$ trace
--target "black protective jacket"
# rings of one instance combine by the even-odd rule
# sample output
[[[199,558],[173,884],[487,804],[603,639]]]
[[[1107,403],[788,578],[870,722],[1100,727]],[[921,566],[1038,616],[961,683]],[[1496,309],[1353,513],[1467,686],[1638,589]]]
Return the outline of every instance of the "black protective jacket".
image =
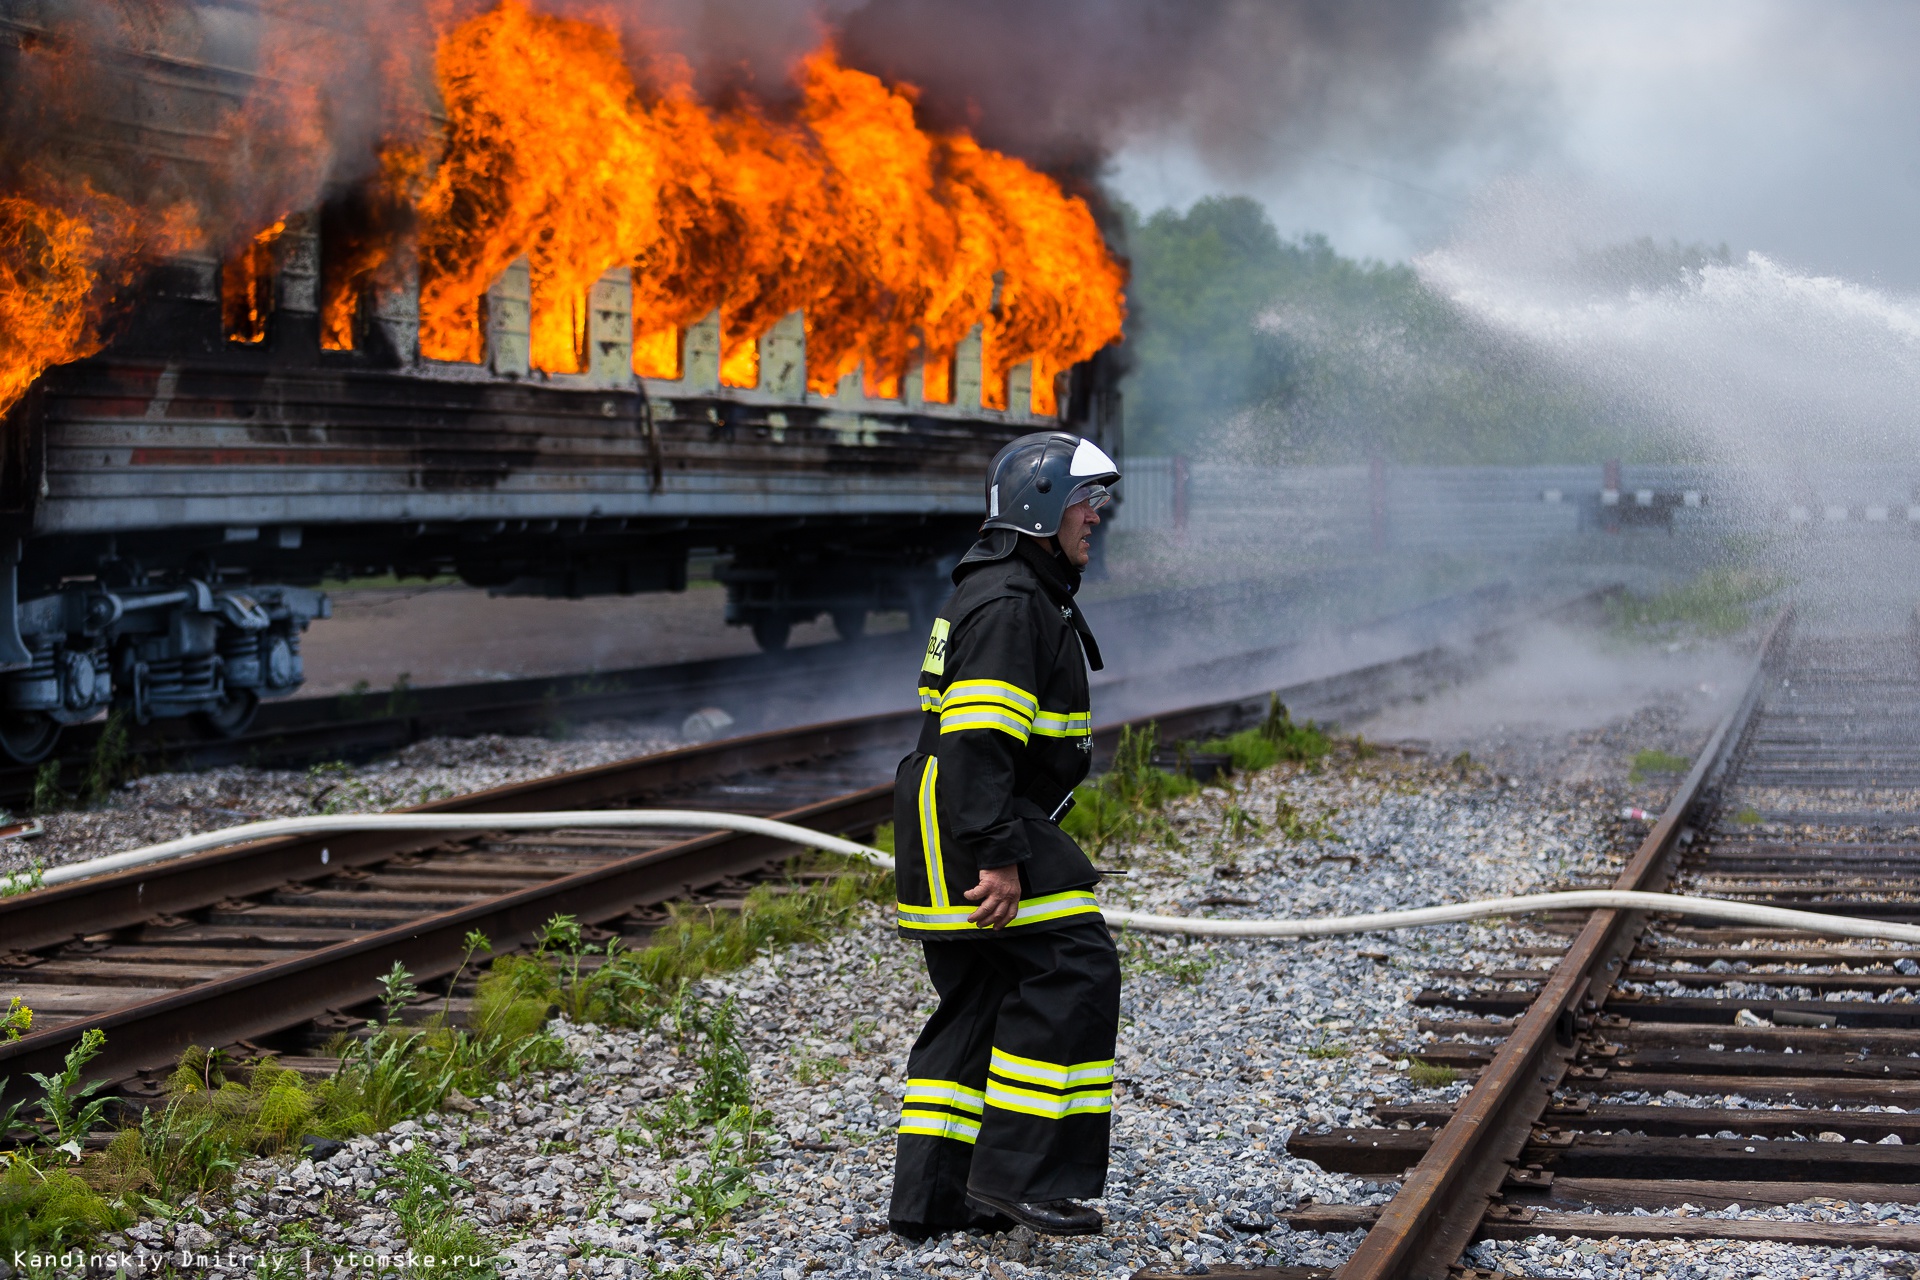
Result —
[[[920,676],[919,697],[926,715],[917,749],[898,766],[895,794],[895,832],[900,928],[910,935],[929,939],[983,937],[966,919],[978,906],[964,898],[983,868],[1019,865],[1023,895],[1018,918],[1007,927],[1024,931],[1056,927],[1098,912],[1090,889],[1100,878],[1083,852],[1052,818],[1089,770],[1091,749],[1088,668],[1100,669],[1098,648],[1073,599],[1080,577],[1071,564],[1032,538],[996,529],[973,548],[954,571],[957,588],[935,621]]]

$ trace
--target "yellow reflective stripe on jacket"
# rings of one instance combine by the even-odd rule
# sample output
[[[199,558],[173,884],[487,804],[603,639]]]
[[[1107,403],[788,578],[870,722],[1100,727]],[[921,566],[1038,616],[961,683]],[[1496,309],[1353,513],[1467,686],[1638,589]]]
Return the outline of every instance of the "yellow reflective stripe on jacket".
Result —
[[[937,785],[938,757],[928,757],[919,788],[917,805],[920,835],[930,895],[936,907],[945,908],[950,902],[945,881],[937,807]]]
[[[989,1071],[1009,1079],[1044,1085],[1063,1090],[1078,1086],[1101,1084],[1111,1085],[1116,1061],[1111,1059],[1070,1064],[1059,1064],[1017,1056],[996,1047],[991,1052]]]
[[[1092,891],[1075,890],[1022,900],[1015,918],[1008,927],[1020,927],[1078,914],[1098,914],[1099,908]],[[940,932],[979,929],[966,918],[979,908],[972,906],[926,906],[897,902],[899,927],[917,931]]]
[[[1037,735],[1053,737],[1074,737],[1085,736],[1090,733],[1090,713],[1057,713],[1041,711],[1034,716],[1031,726],[1031,732]]]
[[[972,1089],[954,1081],[912,1078],[907,1081],[903,1104],[909,1108],[915,1104],[944,1106],[978,1115],[983,1111],[985,1094],[980,1090]]]
[[[939,712],[941,703],[941,694],[939,690],[921,685],[918,689],[920,709],[925,712]]]
[[[943,696],[943,709],[962,703],[988,702],[1001,705],[1030,721],[1039,708],[1036,695],[1006,682],[984,679],[969,679],[954,682],[948,685]]]
[[[1012,712],[993,707],[976,705],[943,709],[940,714],[940,730],[942,734],[977,729],[992,729],[1008,734],[1023,744],[1029,740],[1029,726],[1026,720]]]
[[[903,1111],[898,1131],[901,1134],[913,1134],[954,1139],[970,1145],[976,1143],[980,1127],[979,1121],[946,1113],[911,1110]]]
[[[1046,1093],[1009,1086],[989,1079],[986,1095],[987,1106],[1014,1111],[1049,1119],[1063,1119],[1071,1115],[1111,1113],[1112,1109],[1112,1092],[1110,1087],[1064,1094]]]

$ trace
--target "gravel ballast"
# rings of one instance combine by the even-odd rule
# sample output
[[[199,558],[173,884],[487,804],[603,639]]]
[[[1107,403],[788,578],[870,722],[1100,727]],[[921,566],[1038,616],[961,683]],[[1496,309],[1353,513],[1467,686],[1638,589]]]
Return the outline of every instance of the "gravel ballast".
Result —
[[[653,1144],[649,1119],[695,1083],[697,1046],[672,1034],[555,1024],[577,1063],[346,1146],[326,1160],[255,1160],[229,1193],[172,1221],[147,1220],[108,1244],[247,1256],[280,1249],[316,1274],[369,1274],[410,1244],[391,1206],[397,1159],[423,1145],[467,1184],[455,1207],[486,1235],[507,1275],[740,1277],[1125,1276],[1142,1267],[1179,1271],[1226,1264],[1338,1266],[1362,1237],[1290,1231],[1283,1215],[1303,1204],[1384,1204],[1396,1185],[1329,1173],[1283,1152],[1288,1134],[1306,1128],[1369,1125],[1379,1104],[1457,1100],[1467,1085],[1414,1086],[1403,1049],[1420,1041],[1410,996],[1450,981],[1432,970],[1538,967],[1513,947],[1560,940],[1515,924],[1460,925],[1361,937],[1279,942],[1121,938],[1126,974],[1105,1235],[1081,1240],[1036,1239],[1026,1232],[904,1241],[885,1230],[893,1141],[908,1051],[933,1001],[917,955],[878,908],[866,908],[856,927],[823,943],[791,947],[698,988],[702,1001],[738,1000],[755,1097],[773,1125],[748,1199],[710,1239],[688,1235],[683,1185],[706,1172],[701,1134],[664,1153]],[[1133,870],[1102,888],[1104,901],[1166,913],[1235,916],[1329,915],[1417,906],[1554,887],[1570,879],[1609,877],[1644,830],[1618,820],[1623,795],[1654,805],[1660,782],[1624,783],[1632,748],[1697,749],[1699,707],[1667,707],[1579,731],[1582,754],[1619,761],[1612,776],[1555,781],[1566,755],[1543,735],[1502,734],[1494,769],[1451,758],[1458,743],[1436,733],[1434,754],[1355,759],[1346,750],[1317,769],[1283,765],[1170,805],[1175,845],[1105,851],[1095,861]],[[1469,1262],[1526,1276],[1843,1277],[1904,1274],[1905,1254],[1711,1242],[1534,1240],[1476,1245]],[[144,781],[70,839],[89,854],[260,816],[315,810],[314,778],[238,770]],[[385,806],[418,802],[423,786],[478,787],[635,753],[635,741],[475,740],[417,746],[390,767],[352,773]],[[1895,1223],[1920,1220],[1914,1207],[1815,1202],[1762,1209],[1694,1210],[1696,1216]],[[1274,826],[1283,802],[1300,836],[1288,838]],[[1669,1099],[1670,1104],[1740,1106],[1742,1099]]]

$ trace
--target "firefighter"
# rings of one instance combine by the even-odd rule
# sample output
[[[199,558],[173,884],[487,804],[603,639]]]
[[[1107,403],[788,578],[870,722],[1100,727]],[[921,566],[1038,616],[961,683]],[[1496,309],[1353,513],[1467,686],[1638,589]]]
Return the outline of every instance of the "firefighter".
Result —
[[[996,454],[989,472],[982,537],[952,571],[956,589],[934,622],[918,685],[924,718],[918,744],[896,771],[895,816],[899,930],[919,943],[940,1004],[912,1050],[900,1126],[890,1221],[895,1231],[915,1239],[954,1229],[1006,1229],[1016,1224],[1057,1235],[1094,1234],[1105,1225],[1098,1211],[1077,1201],[1103,1193],[1107,1164],[1119,995],[1117,952],[1091,892],[1100,875],[1059,824],[1091,762],[1089,670],[1101,670],[1100,652],[1074,597],[1118,468],[1094,443],[1061,431],[1021,436]]]

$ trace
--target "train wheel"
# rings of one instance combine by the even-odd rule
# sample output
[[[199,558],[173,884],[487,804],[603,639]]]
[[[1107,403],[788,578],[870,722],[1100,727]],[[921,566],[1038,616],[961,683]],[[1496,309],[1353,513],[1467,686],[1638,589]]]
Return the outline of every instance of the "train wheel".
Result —
[[[197,713],[192,717],[195,727],[203,736],[214,739],[229,739],[245,733],[256,717],[259,706],[259,696],[250,690],[230,691],[220,706],[212,710]]]
[[[17,763],[32,764],[44,760],[52,751],[60,736],[63,725],[41,712],[15,712],[0,716],[0,752]]]
[[[757,644],[762,651],[773,652],[784,650],[787,645],[791,629],[791,621],[783,615],[771,614],[760,614],[752,621],[751,630]]]
[[[855,607],[835,610],[831,614],[832,624],[837,635],[844,640],[855,640],[864,635],[867,621],[867,613],[864,608]]]

